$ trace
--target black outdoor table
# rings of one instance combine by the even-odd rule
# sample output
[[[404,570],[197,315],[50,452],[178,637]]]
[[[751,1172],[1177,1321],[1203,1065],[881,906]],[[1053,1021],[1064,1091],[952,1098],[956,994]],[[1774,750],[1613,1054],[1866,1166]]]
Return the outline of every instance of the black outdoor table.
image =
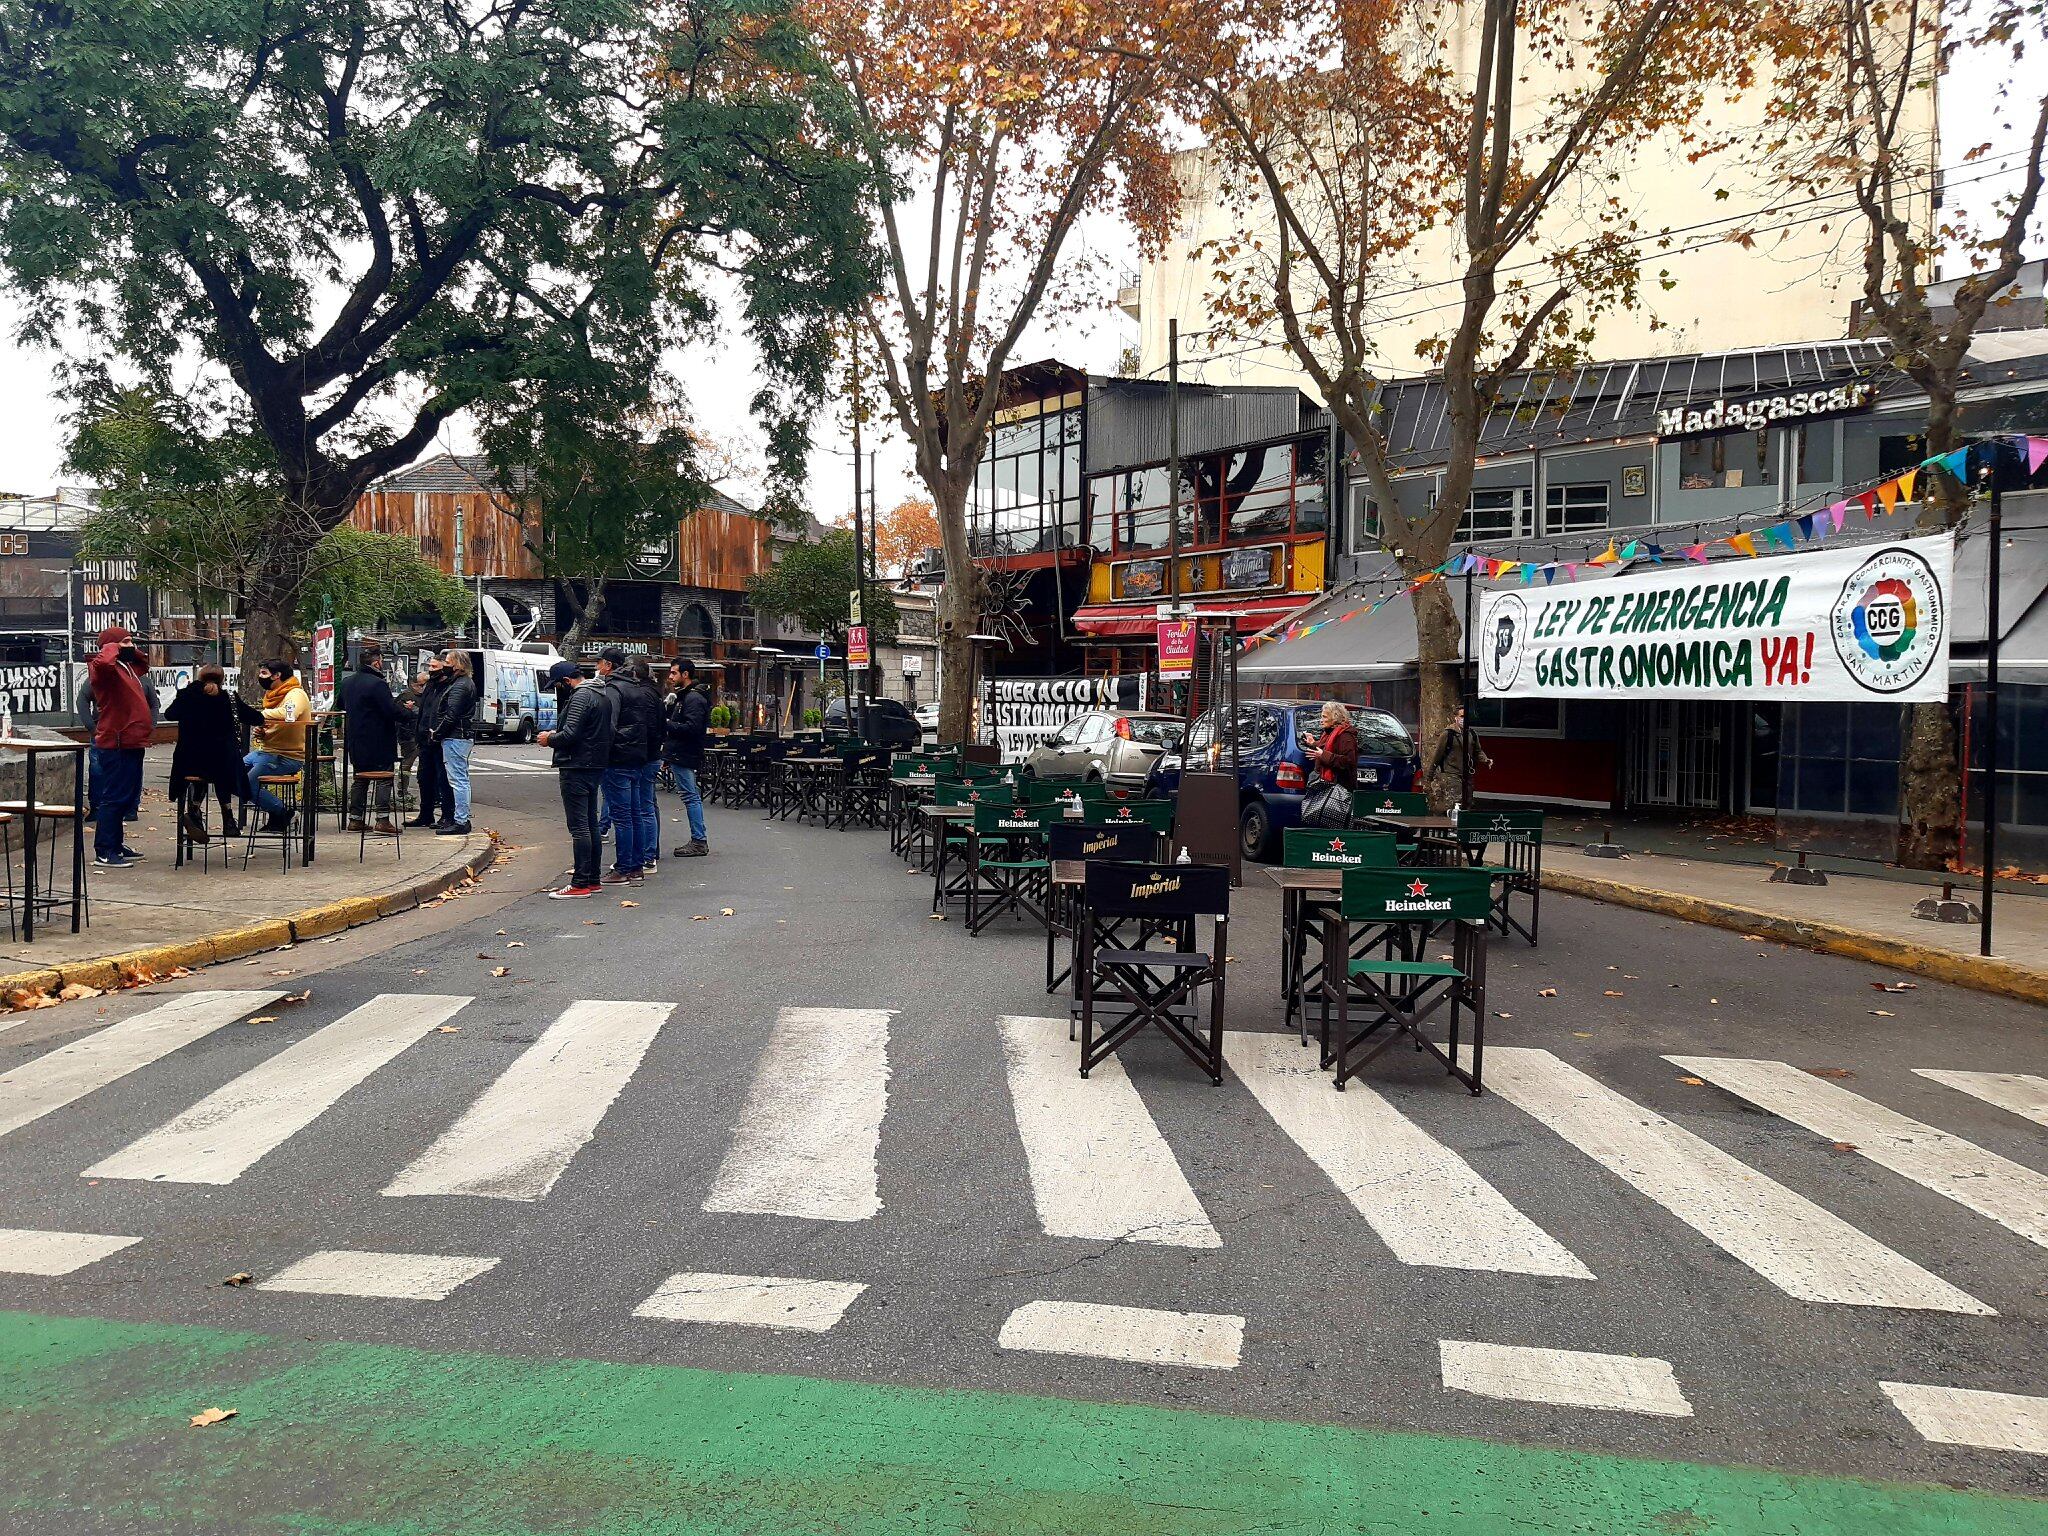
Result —
[[[73,760],[73,797],[68,813],[73,828],[72,847],[71,932],[80,932],[85,910],[85,863],[83,831],[86,810],[85,743],[1,738],[0,746],[27,753],[24,800],[17,802],[0,802],[0,809],[18,814],[24,822],[23,941],[33,941],[38,901],[54,910],[58,903],[55,898],[38,898],[36,891],[36,858],[39,820],[58,815],[62,808],[37,800],[37,761],[43,753],[69,753]]]
[[[922,832],[926,824],[915,815],[916,808],[936,785],[936,776],[927,772],[890,777],[887,788],[888,798],[887,820],[892,852],[910,858],[915,845],[921,854]],[[916,861],[922,865],[922,857]]]

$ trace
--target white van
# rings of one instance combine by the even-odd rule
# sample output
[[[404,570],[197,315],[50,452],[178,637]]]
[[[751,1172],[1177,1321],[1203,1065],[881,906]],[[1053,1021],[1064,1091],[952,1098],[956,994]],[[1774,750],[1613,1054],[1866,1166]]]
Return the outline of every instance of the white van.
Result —
[[[556,696],[545,680],[548,670],[562,658],[552,646],[540,645],[516,650],[471,650],[467,652],[479,695],[475,730],[479,738],[514,739],[529,743],[555,724]]]

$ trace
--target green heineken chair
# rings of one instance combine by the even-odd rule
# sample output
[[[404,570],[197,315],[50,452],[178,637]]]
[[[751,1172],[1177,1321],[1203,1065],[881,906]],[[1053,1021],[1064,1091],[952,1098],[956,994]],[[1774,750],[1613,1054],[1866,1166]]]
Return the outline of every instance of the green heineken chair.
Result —
[[[1480,1094],[1483,1065],[1486,942],[1492,913],[1491,876],[1476,868],[1358,868],[1343,873],[1339,906],[1324,923],[1321,1035],[1322,1064],[1333,1069],[1338,1090],[1405,1034],[1429,1052],[1475,1095]],[[1430,958],[1432,933],[1445,922],[1454,929],[1450,960]],[[1384,952],[1354,958],[1360,926],[1370,934],[1385,933]],[[1440,1012],[1447,1017],[1447,1042],[1441,1047],[1425,1033],[1424,1024]],[[1459,1063],[1461,1012],[1471,1027],[1471,1066],[1469,1072]],[[1353,1030],[1354,1009],[1362,1010],[1362,1026]],[[1384,1036],[1367,1048],[1372,1036],[1384,1030]]]
[[[1493,811],[1463,810],[1457,814],[1457,836],[1461,850],[1474,867],[1486,868],[1495,881],[1492,921],[1504,938],[1512,931],[1521,934],[1533,947],[1539,939],[1541,872],[1545,817],[1541,811]],[[1525,925],[1515,914],[1513,904],[1517,897],[1528,898],[1528,919]],[[1502,856],[1498,864],[1488,864],[1485,858],[1492,843],[1501,843]]]
[[[1063,814],[1055,808],[983,803],[975,806],[966,849],[967,881],[967,924],[970,935],[977,935],[1005,911],[1020,919],[1027,915],[1041,923],[1048,922],[1046,906],[1050,867],[1046,851],[1046,828]]]
[[[948,901],[966,901],[971,878],[968,856],[973,836],[973,810],[983,804],[1009,806],[1015,803],[1003,787],[990,781],[956,782],[941,780],[934,787],[931,804],[937,809],[967,808],[955,817],[932,819],[933,836],[931,865],[934,876],[933,912],[941,912]]]
[[[1322,918],[1337,904],[1338,893],[1286,882],[1282,884],[1283,961],[1282,984],[1286,1021],[1298,1020],[1300,1044],[1307,1046],[1306,999],[1319,984],[1322,972],[1320,957],[1311,958],[1311,941],[1320,955]],[[1282,836],[1282,868],[1337,870],[1362,867],[1393,868],[1397,862],[1396,838],[1392,833],[1354,830],[1290,828]]]

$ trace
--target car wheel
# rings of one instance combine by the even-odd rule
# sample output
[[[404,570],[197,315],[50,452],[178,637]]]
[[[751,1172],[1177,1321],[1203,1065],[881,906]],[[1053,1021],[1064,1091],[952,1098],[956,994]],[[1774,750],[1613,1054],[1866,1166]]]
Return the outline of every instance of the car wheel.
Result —
[[[531,716],[523,719],[518,732],[518,739],[522,744],[531,745],[536,741],[538,734],[537,722]]]
[[[1248,861],[1262,861],[1268,856],[1273,835],[1273,828],[1269,810],[1263,801],[1254,799],[1246,803],[1241,811],[1240,834],[1240,845],[1243,858]]]
[[[1103,783],[1103,773],[1100,763],[1090,767],[1085,776],[1085,781],[1091,783]]]

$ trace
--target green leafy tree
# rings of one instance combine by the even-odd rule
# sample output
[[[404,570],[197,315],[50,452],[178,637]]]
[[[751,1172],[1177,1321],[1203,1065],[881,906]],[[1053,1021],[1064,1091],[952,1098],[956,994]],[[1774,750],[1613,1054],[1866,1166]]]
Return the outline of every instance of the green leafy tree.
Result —
[[[481,436],[492,470],[490,497],[497,510],[517,522],[522,542],[562,590],[571,612],[558,643],[564,655],[576,657],[593,620],[602,612],[606,586],[640,549],[670,540],[680,519],[707,501],[713,490],[697,471],[697,439],[672,406],[665,412],[656,407],[651,389],[623,387],[632,371],[591,365],[577,382],[550,381],[523,387],[490,412]]]
[[[469,588],[422,557],[415,542],[402,536],[344,526],[331,530],[318,545],[301,593],[298,621],[302,631],[327,618],[341,631],[376,629],[396,619],[432,615],[451,628],[461,624],[473,612],[474,598]]]
[[[731,276],[768,383],[756,395],[775,465],[793,478],[830,354],[828,325],[863,293],[859,168],[842,151],[845,112],[783,0],[690,0],[650,9],[618,0],[532,0],[480,7],[433,0],[223,0],[77,5],[0,0],[0,266],[25,299],[30,338],[56,345],[77,334],[162,395],[197,365],[237,393],[282,490],[246,578],[248,642],[259,653],[283,642],[298,605],[309,553],[375,479],[414,460],[450,418],[575,355],[615,359],[712,325],[718,309],[706,275]]]
[[[772,568],[747,580],[747,601],[759,613],[790,619],[807,631],[842,646],[849,621],[849,596],[857,582],[855,544],[851,530],[834,528],[814,542],[796,544],[786,549]],[[880,586],[869,584],[865,613],[873,644],[893,640],[898,633],[899,613],[893,598]]]

